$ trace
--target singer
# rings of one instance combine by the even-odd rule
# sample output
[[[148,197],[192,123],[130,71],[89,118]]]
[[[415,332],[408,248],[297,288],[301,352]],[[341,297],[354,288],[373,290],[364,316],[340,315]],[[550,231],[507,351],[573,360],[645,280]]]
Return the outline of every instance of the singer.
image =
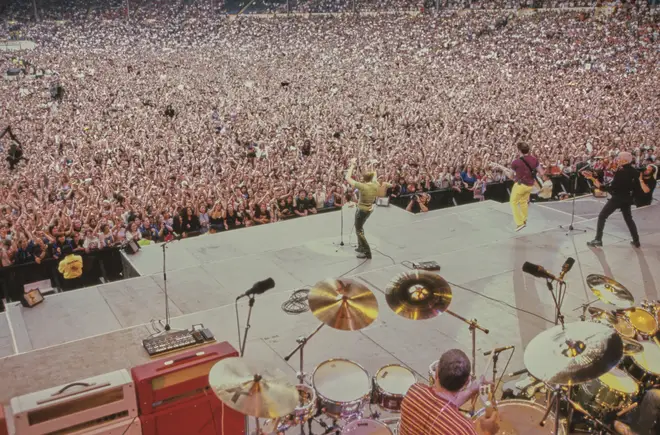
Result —
[[[530,150],[528,145],[524,143],[520,143],[517,147],[521,154],[520,157],[512,162],[511,166],[515,173],[514,179],[515,183],[512,189],[510,197],[510,203],[512,210],[517,232],[525,228],[526,226],[528,214],[528,206],[532,190],[536,182],[542,189],[542,184],[538,181],[537,174],[543,175],[543,171],[536,157],[529,155]]]
[[[376,173],[372,171],[364,174],[362,178],[363,182],[357,182],[351,177],[355,167],[356,159],[353,157],[345,178],[348,183],[359,191],[359,199],[355,217],[355,228],[358,241],[358,246],[356,250],[358,253],[357,258],[368,259],[372,258],[371,250],[364,233],[364,225],[372,213],[374,204],[381,186],[376,180]],[[385,187],[389,187],[389,184],[383,183]]]
[[[631,209],[634,193],[639,186],[639,172],[632,165],[633,157],[631,153],[627,152],[622,152],[617,155],[616,161],[618,168],[611,183],[607,185],[603,185],[588,171],[583,172],[584,176],[589,179],[594,183],[595,187],[611,194],[610,198],[599,214],[595,239],[586,244],[591,247],[602,247],[602,240],[605,223],[608,217],[619,208],[632,237],[631,244],[639,249],[640,243],[637,228],[632,216]]]

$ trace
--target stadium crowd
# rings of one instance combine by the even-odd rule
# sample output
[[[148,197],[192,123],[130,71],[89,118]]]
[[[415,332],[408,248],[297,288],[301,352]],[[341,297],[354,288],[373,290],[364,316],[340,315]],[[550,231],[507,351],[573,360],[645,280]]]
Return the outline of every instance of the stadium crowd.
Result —
[[[155,241],[264,224],[342,206],[352,195],[342,178],[350,158],[357,157],[360,170],[377,170],[379,180],[394,182],[393,196],[442,188],[471,189],[479,200],[490,182],[503,181],[505,175],[490,163],[509,165],[520,141],[528,142],[545,167],[556,173],[571,173],[579,162],[594,160],[606,173],[610,158],[620,150],[632,150],[639,166],[653,163],[660,125],[660,25],[646,10],[621,8],[610,17],[582,11],[545,12],[527,16],[505,11],[458,11],[444,8],[438,15],[342,15],[267,19],[244,17],[232,19],[212,13],[210,3],[155,9],[146,2],[128,19],[74,10],[65,24],[49,20],[23,25],[26,36],[39,44],[35,51],[4,55],[3,68],[21,67],[25,73],[2,83],[1,128],[8,126],[26,158],[0,169],[0,235],[2,266],[59,257],[66,246],[81,252],[131,241]],[[13,139],[6,135],[0,142],[3,155],[11,148]]]

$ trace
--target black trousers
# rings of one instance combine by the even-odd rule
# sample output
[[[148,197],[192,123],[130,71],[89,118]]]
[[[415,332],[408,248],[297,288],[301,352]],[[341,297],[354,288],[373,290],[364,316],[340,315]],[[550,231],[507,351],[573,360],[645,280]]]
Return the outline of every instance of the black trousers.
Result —
[[[356,212],[355,219],[355,228],[358,240],[358,250],[359,250],[369,257],[371,257],[371,252],[370,247],[366,239],[364,232],[364,225],[367,220],[373,211],[365,211],[359,208],[358,208]]]
[[[613,214],[616,210],[620,209],[622,213],[623,217],[632,237],[633,241],[639,241],[639,237],[636,225],[632,217],[631,208],[633,201],[631,197],[611,197],[601,211],[598,218],[597,227],[596,239],[602,241],[603,234],[605,223],[608,217]]]

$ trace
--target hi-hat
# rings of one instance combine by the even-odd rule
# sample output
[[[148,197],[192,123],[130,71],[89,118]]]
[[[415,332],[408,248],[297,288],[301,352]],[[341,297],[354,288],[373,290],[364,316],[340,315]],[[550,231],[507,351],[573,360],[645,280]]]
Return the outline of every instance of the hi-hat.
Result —
[[[365,286],[349,279],[341,279],[337,280],[329,279],[316,283],[309,292],[308,301],[311,312],[322,322],[336,329],[345,330],[359,330],[371,324],[378,317],[378,303],[374,294]]]
[[[634,304],[634,298],[630,292],[620,283],[608,277],[602,275],[592,274],[587,276],[586,281],[592,292],[597,298],[604,302],[615,306],[619,308],[631,308]]]
[[[420,320],[432,318],[447,310],[451,302],[452,296],[452,291],[446,280],[434,273],[423,271],[416,271],[401,274],[392,280],[386,290],[386,299],[389,306],[396,314],[409,319]]]
[[[524,357],[525,366],[532,376],[549,383],[565,385],[582,383],[597,378],[610,370],[618,364],[622,357],[624,348],[622,338],[609,326],[592,322],[566,323],[564,329],[559,325],[549,329],[534,337],[525,350]]]
[[[294,411],[299,402],[299,395],[298,390],[284,379],[284,374],[280,372],[275,375],[269,371],[260,373],[252,368],[240,357],[224,359],[216,363],[211,369],[209,375],[209,384],[216,395],[225,405],[245,415],[263,418],[276,418],[285,416]]]

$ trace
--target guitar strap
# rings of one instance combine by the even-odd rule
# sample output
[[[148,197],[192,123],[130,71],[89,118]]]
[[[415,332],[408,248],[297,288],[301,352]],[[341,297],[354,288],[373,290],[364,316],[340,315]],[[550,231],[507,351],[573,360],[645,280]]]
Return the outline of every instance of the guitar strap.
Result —
[[[532,176],[536,182],[539,186],[539,188],[542,188],[542,184],[539,180],[536,173],[536,170],[532,168],[524,158],[525,157],[520,157],[520,159],[528,168],[529,169]]]

